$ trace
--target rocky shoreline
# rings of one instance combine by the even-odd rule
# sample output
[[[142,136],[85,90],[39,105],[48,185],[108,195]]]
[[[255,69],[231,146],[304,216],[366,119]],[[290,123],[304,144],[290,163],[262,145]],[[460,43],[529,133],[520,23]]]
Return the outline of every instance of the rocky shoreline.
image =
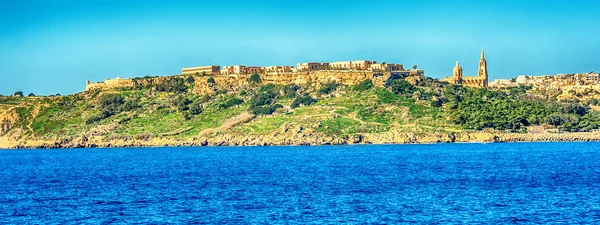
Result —
[[[102,148],[135,147],[192,146],[303,146],[369,144],[416,144],[439,143],[487,143],[510,142],[579,142],[600,141],[600,132],[570,133],[526,134],[504,133],[466,132],[447,134],[439,134],[419,135],[411,133],[399,133],[388,132],[373,134],[359,134],[343,137],[325,137],[320,135],[299,133],[291,134],[249,135],[219,135],[208,137],[197,137],[183,140],[163,137],[129,138],[123,138],[107,140],[103,137],[95,137],[89,138],[83,137],[71,139],[44,140],[36,139],[12,139],[5,137],[0,137],[0,149],[9,149],[70,148]]]

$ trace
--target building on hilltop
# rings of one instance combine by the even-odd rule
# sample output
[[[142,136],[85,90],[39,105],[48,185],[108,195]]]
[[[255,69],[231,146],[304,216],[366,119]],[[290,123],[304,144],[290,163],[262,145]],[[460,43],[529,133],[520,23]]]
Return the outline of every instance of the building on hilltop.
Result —
[[[283,73],[292,72],[293,66],[265,66],[267,67],[262,67],[263,70],[266,74],[275,75]]]
[[[261,73],[263,73],[263,69],[261,67],[257,66],[248,66],[246,69],[248,74]]]
[[[306,71],[321,70],[325,70],[329,68],[329,63],[308,62],[307,62],[303,63],[298,63],[296,67],[297,71]]]
[[[101,82],[90,82],[88,79],[86,82],[86,91],[94,89],[106,89],[124,87],[129,87],[134,85],[134,83],[132,79],[128,78],[122,78],[118,77],[114,79],[106,79],[105,81]]]
[[[195,73],[202,74],[211,74],[215,75],[216,74],[220,74],[220,69],[221,67],[217,65],[214,65],[210,66],[206,66],[187,68],[183,68],[182,70],[182,74],[197,74]]]
[[[487,64],[486,60],[484,56],[484,49],[482,48],[481,52],[481,56],[479,61],[478,74],[477,76],[463,77],[463,72],[461,67],[458,61],[457,61],[455,66],[453,70],[453,74],[452,77],[447,77],[443,80],[449,83],[457,85],[461,85],[469,87],[480,88],[484,88],[488,87],[488,81]]]
[[[376,61],[370,60],[356,60],[352,61],[348,61],[332,62],[328,64],[331,69],[338,70],[352,69],[359,70],[367,70],[371,69],[371,65],[376,64]]]
[[[373,71],[404,71],[403,65],[401,64],[390,64],[383,62],[385,63],[376,64],[378,63],[372,64],[371,63],[370,70]]]
[[[221,74],[225,75],[236,74],[247,74],[247,70],[246,66],[242,65],[234,65],[232,66],[223,66],[223,68],[221,70]]]

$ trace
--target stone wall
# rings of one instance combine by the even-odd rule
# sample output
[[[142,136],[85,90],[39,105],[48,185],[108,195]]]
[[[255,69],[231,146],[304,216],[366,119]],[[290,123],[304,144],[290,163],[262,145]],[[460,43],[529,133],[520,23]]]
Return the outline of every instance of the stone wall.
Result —
[[[131,79],[127,79],[117,78],[115,79],[108,79],[103,82],[96,82],[92,83],[88,81],[86,83],[86,91],[96,89],[102,89],[102,90],[106,89],[110,89],[122,87],[129,87],[134,86],[133,80]]]
[[[371,79],[374,85],[383,87],[392,74],[396,77],[417,76],[424,77],[423,70],[413,71],[389,72],[353,71],[327,70],[321,70],[319,71],[292,72],[273,74],[260,74],[261,80],[265,83],[270,83],[278,85],[296,84],[299,85],[314,85],[318,87],[323,84],[334,82],[346,85],[355,85],[367,79]],[[231,75],[217,75],[211,76],[183,75],[159,77],[128,79],[110,79],[103,82],[91,83],[87,83],[86,90],[121,88],[137,86],[146,86],[166,81],[173,78],[190,76],[194,77],[195,83],[193,91],[200,94],[209,94],[214,92],[218,87],[233,91],[241,89],[248,85],[248,81],[251,75],[249,74],[235,74]],[[215,84],[208,83],[208,79],[212,77],[215,81]]]

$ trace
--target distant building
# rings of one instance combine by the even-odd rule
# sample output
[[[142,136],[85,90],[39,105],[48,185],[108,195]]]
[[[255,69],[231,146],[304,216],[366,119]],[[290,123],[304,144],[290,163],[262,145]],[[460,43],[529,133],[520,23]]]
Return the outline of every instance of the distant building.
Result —
[[[371,65],[376,64],[376,61],[370,60],[355,60],[353,61],[347,61],[333,62],[329,63],[330,68],[332,69],[341,70],[346,69],[365,70],[369,70],[371,69]]]
[[[247,67],[243,65],[233,65],[231,66],[224,66],[221,70],[221,74],[227,75],[232,74],[247,74]]]
[[[329,63],[308,62],[307,62],[303,63],[298,63],[296,67],[297,71],[307,71],[320,70],[324,70],[329,68]]]
[[[202,74],[220,74],[220,66],[216,65],[212,65],[214,66],[206,66],[187,68],[183,68],[182,70],[182,74],[197,74],[195,73]]]
[[[263,71],[267,74],[277,74],[291,72],[293,68],[293,66],[265,66],[267,67],[262,67]]]
[[[489,87],[500,88],[504,88],[509,87],[518,86],[518,84],[509,79],[497,79],[489,83]]]
[[[395,64],[379,63],[381,64],[374,63],[376,64],[371,64],[370,69],[370,70],[375,71],[404,71],[403,65],[401,64]]]
[[[257,66],[248,66],[246,69],[248,74],[252,74],[259,73],[257,74],[263,73],[263,69],[261,67]]]
[[[444,80],[451,84],[460,85],[477,88],[484,88],[488,87],[488,81],[487,64],[486,60],[484,56],[484,51],[482,47],[481,54],[479,63],[478,74],[477,76],[467,77],[463,77],[463,73],[462,68],[457,60],[456,65],[454,68],[452,77],[448,77]]]

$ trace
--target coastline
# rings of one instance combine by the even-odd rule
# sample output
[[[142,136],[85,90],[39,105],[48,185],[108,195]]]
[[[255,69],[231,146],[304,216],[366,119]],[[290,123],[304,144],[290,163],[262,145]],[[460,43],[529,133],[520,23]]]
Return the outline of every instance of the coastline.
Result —
[[[600,141],[600,132],[557,133],[537,134],[497,133],[471,132],[464,132],[455,134],[442,134],[420,135],[409,133],[397,133],[359,134],[349,137],[322,137],[310,134],[299,134],[281,137],[270,135],[253,135],[247,136],[221,135],[209,137],[198,137],[186,139],[178,139],[159,137],[142,140],[131,138],[123,138],[107,140],[102,137],[47,140],[35,139],[26,139],[16,140],[5,137],[0,137],[0,149],[37,149],[102,148],[124,148],[147,147],[185,147],[208,146],[314,146],[372,144],[424,144],[447,143],[500,143],[523,142],[587,142]]]

